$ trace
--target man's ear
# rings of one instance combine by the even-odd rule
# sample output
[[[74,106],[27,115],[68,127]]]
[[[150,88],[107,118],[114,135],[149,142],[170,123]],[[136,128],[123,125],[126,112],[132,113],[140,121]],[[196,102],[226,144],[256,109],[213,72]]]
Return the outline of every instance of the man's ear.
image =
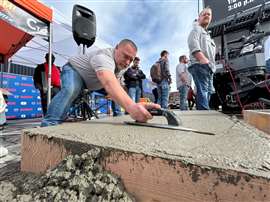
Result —
[[[118,49],[119,45],[117,44],[115,48],[116,49]]]

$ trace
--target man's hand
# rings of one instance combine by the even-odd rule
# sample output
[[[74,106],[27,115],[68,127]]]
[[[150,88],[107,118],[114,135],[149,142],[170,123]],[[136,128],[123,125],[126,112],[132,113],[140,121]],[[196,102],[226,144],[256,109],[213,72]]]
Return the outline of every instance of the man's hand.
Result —
[[[149,109],[160,109],[160,105],[152,103],[135,103],[127,107],[127,111],[131,117],[132,118],[137,121],[142,122],[148,122],[146,121],[153,118],[151,114],[146,110]]]
[[[194,52],[194,56],[200,63],[201,64],[209,64],[209,61],[207,57],[200,51],[199,51],[195,53]]]

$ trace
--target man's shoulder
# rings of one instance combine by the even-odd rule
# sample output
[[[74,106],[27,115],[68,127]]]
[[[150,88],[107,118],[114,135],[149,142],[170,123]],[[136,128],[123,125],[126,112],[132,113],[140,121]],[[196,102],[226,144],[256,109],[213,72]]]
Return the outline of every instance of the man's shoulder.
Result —
[[[126,71],[124,72],[130,73],[128,72],[132,72],[132,67],[128,67]]]
[[[94,51],[96,52],[92,52],[88,53],[90,54],[90,62],[93,64],[109,64],[114,66],[114,62],[113,49],[109,48],[105,49],[101,49]]]
[[[194,25],[190,33],[191,34],[197,33],[201,33],[206,32],[203,27],[199,26],[201,25],[196,25],[195,27]]]
[[[114,49],[112,48],[104,48],[106,49],[101,49],[97,50],[95,55],[98,55],[111,58],[113,59],[113,55]]]
[[[177,65],[177,69],[183,69],[188,65],[181,63],[180,63]]]
[[[169,63],[169,60],[167,59],[160,59],[156,62],[158,63],[163,64]]]
[[[176,68],[180,68],[182,64],[180,63],[179,62],[176,66]]]
[[[42,64],[38,64],[36,67],[36,70],[40,70],[44,69],[44,63],[40,63]]]

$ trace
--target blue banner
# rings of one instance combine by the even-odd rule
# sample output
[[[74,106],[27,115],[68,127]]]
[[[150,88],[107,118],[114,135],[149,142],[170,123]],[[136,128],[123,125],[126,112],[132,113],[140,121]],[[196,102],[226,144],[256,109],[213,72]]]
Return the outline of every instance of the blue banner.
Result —
[[[32,118],[41,117],[42,115],[42,111],[40,99],[40,94],[38,90],[34,87],[32,76],[18,75],[16,74],[4,73],[1,75],[3,78],[2,82],[3,86],[2,87],[8,90],[13,95],[9,95],[8,98],[7,106],[6,111],[6,115],[7,119],[17,119]]]

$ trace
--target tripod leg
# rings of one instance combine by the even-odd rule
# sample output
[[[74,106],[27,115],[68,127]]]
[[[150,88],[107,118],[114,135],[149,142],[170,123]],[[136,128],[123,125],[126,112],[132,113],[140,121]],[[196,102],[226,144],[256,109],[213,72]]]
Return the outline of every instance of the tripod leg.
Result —
[[[87,120],[86,115],[85,103],[84,102],[82,103],[80,109],[81,107],[81,112],[83,120]]]
[[[91,117],[95,117],[97,120],[99,118],[96,113],[92,110],[87,101],[87,99],[86,101],[83,97],[84,109],[86,111],[87,111],[89,119],[90,121]]]
[[[99,119],[99,118],[95,112],[91,109],[89,105],[87,105],[87,108],[91,115],[92,118],[93,116],[97,119]]]

